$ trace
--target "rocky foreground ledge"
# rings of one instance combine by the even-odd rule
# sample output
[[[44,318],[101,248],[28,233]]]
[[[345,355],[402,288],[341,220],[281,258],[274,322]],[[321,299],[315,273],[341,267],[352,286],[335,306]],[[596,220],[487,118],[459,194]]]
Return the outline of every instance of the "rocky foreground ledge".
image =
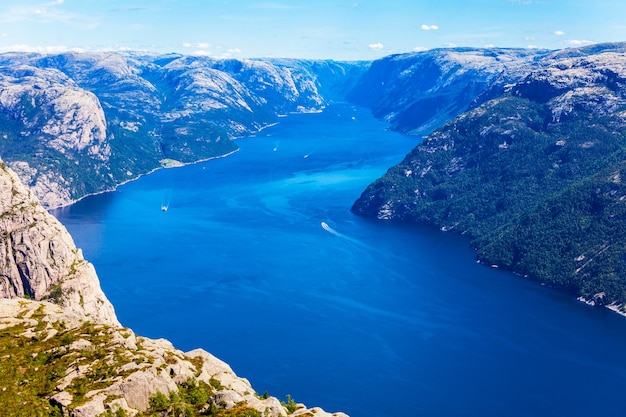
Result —
[[[309,409],[290,398],[283,402],[266,394],[259,397],[246,379],[238,377],[227,364],[200,348],[186,353],[176,349],[166,340],[153,340],[137,336],[130,330],[121,326],[111,304],[102,291],[94,267],[85,260],[66,229],[41,206],[30,190],[21,184],[16,175],[0,160],[0,415],[13,417],[26,416],[112,417],[131,416],[193,416],[200,415],[230,417],[292,416],[347,417],[344,413],[329,414],[318,408]]]
[[[167,416],[171,415],[248,416],[288,416],[347,417],[342,413],[329,414],[318,408],[309,409],[290,400],[283,404],[275,397],[258,395],[246,379],[238,377],[227,364],[202,349],[197,349],[186,353],[176,349],[166,339],[152,340],[135,335],[130,329],[87,321],[84,316],[50,303],[19,299],[2,299],[0,303],[0,407],[5,415],[17,416],[58,415],[79,417],[96,416]]]

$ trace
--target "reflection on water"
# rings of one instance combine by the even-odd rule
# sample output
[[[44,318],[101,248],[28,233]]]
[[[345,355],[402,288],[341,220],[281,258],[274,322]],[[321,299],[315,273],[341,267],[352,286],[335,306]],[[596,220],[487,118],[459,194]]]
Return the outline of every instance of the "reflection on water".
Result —
[[[603,413],[622,413],[626,400],[621,388],[626,382],[626,364],[620,347],[626,343],[625,320],[577,303],[568,296],[511,275],[477,265],[465,239],[426,229],[381,223],[352,215],[348,209],[367,184],[382,174],[416,144],[416,139],[385,131],[385,124],[372,119],[365,111],[341,105],[321,114],[291,116],[252,139],[238,140],[242,150],[229,157],[187,167],[159,171],[108,194],[91,197],[55,214],[68,227],[98,271],[104,290],[114,304],[122,323],[149,337],[166,337],[183,350],[202,347],[228,362],[259,391],[283,397],[289,392],[296,400],[332,411],[344,410],[354,417],[417,416],[558,415],[583,416],[601,409]]]

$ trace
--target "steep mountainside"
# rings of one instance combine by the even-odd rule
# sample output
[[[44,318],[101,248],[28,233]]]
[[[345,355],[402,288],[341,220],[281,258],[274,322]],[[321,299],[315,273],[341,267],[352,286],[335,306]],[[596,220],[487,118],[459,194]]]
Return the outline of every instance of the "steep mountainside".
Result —
[[[84,417],[123,415],[135,416],[174,415],[244,416],[249,417],[293,415],[297,416],[346,417],[344,413],[329,414],[318,408],[310,409],[289,399],[284,405],[274,397],[257,395],[247,380],[237,376],[227,364],[199,349],[184,354],[165,340],[152,340],[134,335],[132,331],[121,327],[110,303],[102,292],[93,266],[83,259],[65,228],[37,202],[30,191],[20,183],[16,174],[0,162],[0,330],[0,413],[4,416],[59,416]]]
[[[358,63],[345,64],[328,61],[266,60],[217,60],[205,57],[101,53],[68,53],[59,55],[13,54],[0,55],[0,155],[48,208],[67,204],[87,194],[109,190],[119,184],[159,167],[192,162],[227,154],[236,150],[237,146],[231,139],[251,134],[268,125],[277,122],[279,116],[287,113],[318,111],[326,105],[329,97],[340,94],[366,69],[366,64]]]
[[[356,213],[391,220],[425,223],[471,235],[480,260],[488,264],[495,264],[553,285],[565,288],[599,302],[626,302],[626,189],[622,183],[626,170],[626,44],[611,44],[551,53],[540,60],[532,71],[515,84],[507,87],[506,93],[458,117],[431,135],[384,176],[368,187],[352,208]]]
[[[394,129],[413,134],[427,134],[463,112],[501,94],[506,85],[517,81],[531,70],[535,62],[547,54],[547,51],[523,49],[494,49],[448,48],[415,53],[390,56],[372,63],[371,67],[348,95],[349,99],[372,109],[375,116],[387,120]]]
[[[0,266],[0,298],[25,297],[36,300],[49,300],[64,306],[66,310],[80,313],[94,322],[119,325],[113,307],[105,296],[101,289],[93,266],[83,259],[81,250],[77,249],[71,237],[64,227],[40,205],[29,190],[21,184],[17,176],[0,161],[0,252],[2,256]]]

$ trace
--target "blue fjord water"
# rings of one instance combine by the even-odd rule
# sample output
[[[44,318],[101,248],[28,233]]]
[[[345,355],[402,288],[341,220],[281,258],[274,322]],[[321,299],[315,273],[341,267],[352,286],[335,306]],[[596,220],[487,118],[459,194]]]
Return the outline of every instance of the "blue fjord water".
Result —
[[[162,170],[121,187],[115,192],[89,197],[69,207],[55,211],[99,273],[103,289],[114,304],[121,322],[143,336],[167,338],[184,351],[201,346],[229,363],[238,374],[249,379],[257,391],[284,398],[287,393],[310,406],[319,405],[329,411],[344,411],[355,417],[430,416],[550,416],[623,415],[626,411],[626,318],[578,303],[570,296],[513,275],[476,264],[475,255],[464,238],[424,228],[393,225],[357,217],[348,210],[365,187],[403,157],[418,140],[385,130],[386,124],[373,119],[366,110],[336,104],[320,114],[292,115],[254,137],[238,140],[241,150],[231,156],[181,168]]]

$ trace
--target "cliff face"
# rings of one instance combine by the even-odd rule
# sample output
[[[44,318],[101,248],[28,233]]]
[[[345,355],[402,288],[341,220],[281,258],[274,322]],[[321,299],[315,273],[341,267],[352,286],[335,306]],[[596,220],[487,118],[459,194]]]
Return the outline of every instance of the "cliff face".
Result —
[[[29,190],[21,184],[17,176],[0,161],[0,251],[2,258],[0,277],[0,297],[6,298],[25,297],[37,300],[48,300],[60,304],[67,310],[82,314],[94,322],[119,325],[112,306],[102,291],[93,266],[83,259],[81,251],[77,249],[71,237],[64,227],[52,216],[46,212]]]

